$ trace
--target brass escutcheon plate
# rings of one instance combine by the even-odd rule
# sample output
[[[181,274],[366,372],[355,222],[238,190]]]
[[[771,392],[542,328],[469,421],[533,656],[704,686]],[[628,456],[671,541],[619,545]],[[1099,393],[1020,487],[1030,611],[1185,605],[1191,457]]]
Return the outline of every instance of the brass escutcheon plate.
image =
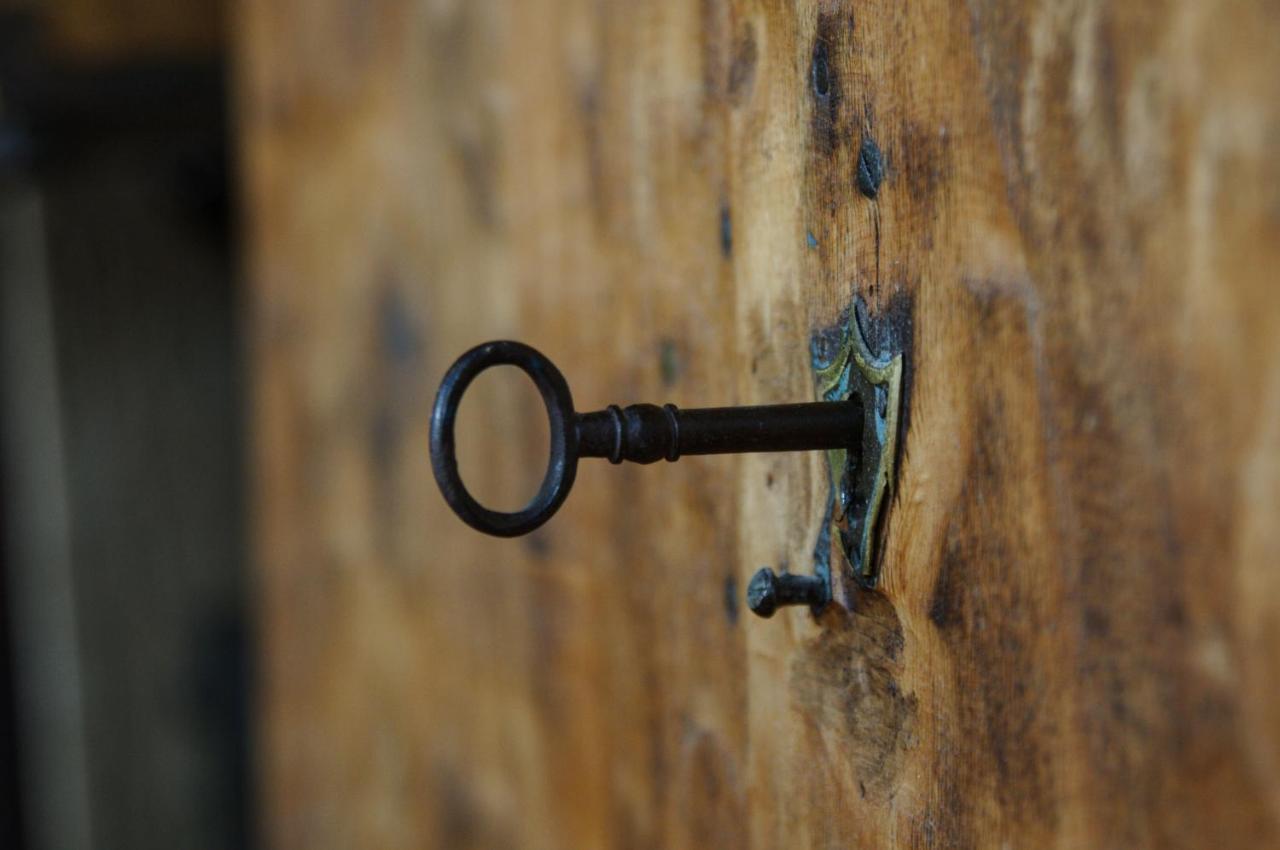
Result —
[[[832,355],[820,356],[815,349],[814,360],[818,397],[823,400],[834,401],[857,398],[862,401],[864,412],[861,463],[850,464],[848,449],[828,450],[827,457],[834,501],[830,525],[838,534],[841,547],[859,585],[868,589],[876,587],[880,571],[880,548],[884,519],[894,482],[903,375],[903,356],[901,352],[878,354],[871,350],[855,315],[850,315]]]

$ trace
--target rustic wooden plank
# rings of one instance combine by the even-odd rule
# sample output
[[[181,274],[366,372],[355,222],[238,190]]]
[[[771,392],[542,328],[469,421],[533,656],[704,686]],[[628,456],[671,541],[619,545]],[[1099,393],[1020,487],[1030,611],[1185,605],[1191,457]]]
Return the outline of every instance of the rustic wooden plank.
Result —
[[[242,9],[244,143],[252,242],[258,543],[262,585],[264,782],[270,836],[281,847],[411,846],[474,847],[1178,846],[1280,844],[1280,533],[1272,520],[1280,501],[1280,175],[1274,152],[1280,132],[1280,13],[1267,2],[798,2],[272,2],[249,0]],[[686,405],[785,401],[810,397],[809,335],[839,322],[857,296],[868,303],[874,336],[900,335],[908,347],[907,422],[879,592],[858,592],[840,575],[838,602],[819,619],[791,610],[766,623],[738,612],[742,585],[760,563],[808,570],[826,498],[821,457],[692,458],[660,469],[583,465],[573,496],[550,526],[521,542],[483,539],[454,520],[433,488],[425,447],[430,396],[451,358],[482,338],[523,338],[563,365],[581,407],[651,398]],[[490,392],[475,441],[492,449],[469,474],[490,493],[521,488],[540,459],[538,441],[502,439],[541,413]]]

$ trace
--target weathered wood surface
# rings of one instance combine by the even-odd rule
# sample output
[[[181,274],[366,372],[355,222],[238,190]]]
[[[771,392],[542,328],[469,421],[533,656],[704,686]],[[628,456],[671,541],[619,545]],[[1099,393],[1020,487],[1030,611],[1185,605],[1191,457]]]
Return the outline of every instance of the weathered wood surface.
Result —
[[[242,95],[254,324],[257,540],[262,594],[262,773],[268,837],[280,847],[1280,847],[1280,45],[1280,8],[1269,2],[681,2],[249,0],[242,9]],[[697,458],[646,469],[584,462],[573,496],[550,526],[522,542],[481,538],[449,514],[430,477],[426,432],[430,397],[450,360],[475,341],[509,336],[535,344],[564,367],[581,408],[646,399],[692,406],[811,398],[810,333],[835,323],[857,295],[910,341],[908,420],[879,593],[841,596],[819,621],[794,608],[759,622],[739,604],[743,583],[762,563],[808,570],[826,492],[820,456]],[[491,392],[480,458],[464,471],[489,492],[529,487],[542,447],[501,435],[543,414]],[[873,200],[856,185],[864,139],[881,151],[886,173]]]

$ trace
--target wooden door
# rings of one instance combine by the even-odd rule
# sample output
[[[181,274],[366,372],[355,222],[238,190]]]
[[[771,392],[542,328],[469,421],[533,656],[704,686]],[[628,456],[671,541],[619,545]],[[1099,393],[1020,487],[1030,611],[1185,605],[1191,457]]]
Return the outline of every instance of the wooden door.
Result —
[[[242,127],[250,242],[257,549],[261,594],[261,774],[267,838],[280,848],[1280,847],[1280,71],[1280,7],[1264,0],[1130,2],[998,0],[647,0],[247,0],[242,9]],[[450,514],[431,479],[426,430],[433,393],[453,357],[484,339],[523,339],[562,365],[581,409],[643,400],[693,406],[812,400],[812,339],[842,324],[861,300],[872,342],[900,344],[906,360],[900,459],[884,527],[878,589],[858,591],[837,559],[836,599],[819,618],[797,607],[761,621],[742,606],[743,584],[760,565],[810,571],[829,493],[820,454],[693,458],[646,468],[584,461],[574,493],[550,525],[517,541],[481,537]],[[463,471],[482,493],[530,493],[545,457],[541,407],[524,396],[493,390],[476,402]]]

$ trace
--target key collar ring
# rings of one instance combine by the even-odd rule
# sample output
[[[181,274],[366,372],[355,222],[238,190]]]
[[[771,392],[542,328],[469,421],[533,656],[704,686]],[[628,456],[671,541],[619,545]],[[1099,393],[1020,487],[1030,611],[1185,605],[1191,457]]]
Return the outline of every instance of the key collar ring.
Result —
[[[495,536],[514,537],[533,531],[551,518],[565,500],[576,476],[578,453],[577,423],[571,393],[563,375],[553,363],[534,348],[519,342],[503,340],[484,343],[465,352],[446,373],[434,402],[430,430],[430,455],[434,476],[448,504],[461,519],[476,530]],[[458,470],[455,436],[456,417],[462,397],[473,380],[486,369],[503,365],[516,366],[531,378],[542,397],[549,420],[550,450],[547,470],[537,493],[526,507],[516,512],[496,511],[482,506],[466,489]]]

